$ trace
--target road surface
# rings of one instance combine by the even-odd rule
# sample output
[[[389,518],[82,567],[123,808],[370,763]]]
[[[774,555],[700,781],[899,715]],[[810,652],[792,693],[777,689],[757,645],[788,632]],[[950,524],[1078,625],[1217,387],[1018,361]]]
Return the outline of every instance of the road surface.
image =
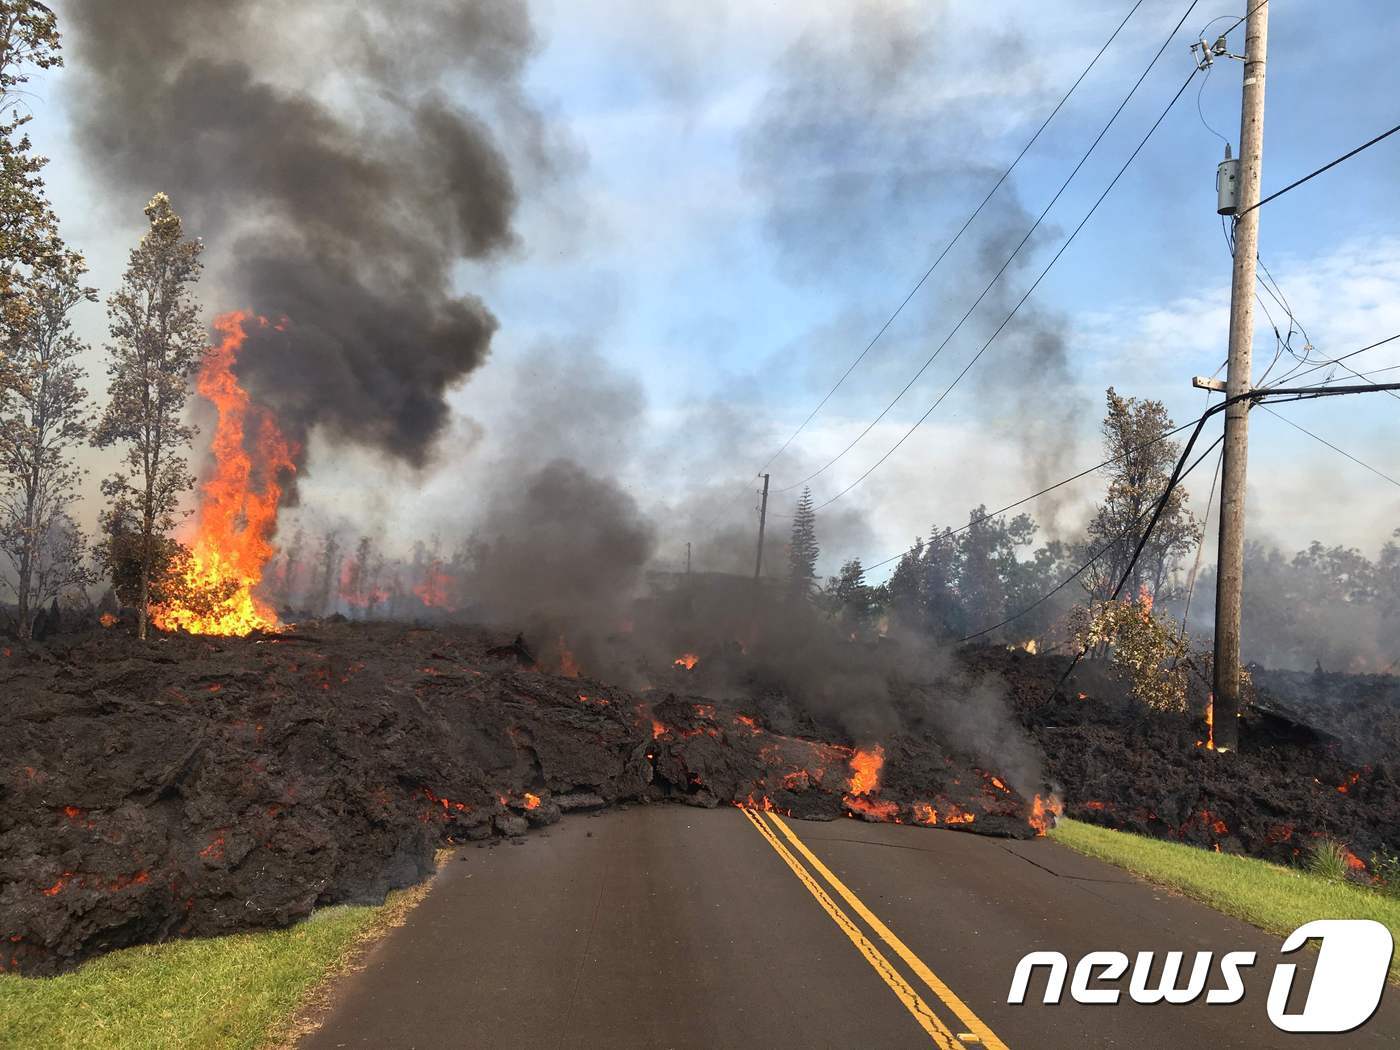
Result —
[[[1045,840],[1013,842],[948,831],[858,822],[808,823],[727,808],[711,811],[672,806],[646,806],[571,818],[518,844],[464,849],[455,854],[406,923],[370,951],[364,970],[339,982],[324,1026],[298,1044],[307,1050],[347,1047],[626,1050],[630,1048],[1010,1048],[1020,1050],[1096,1047],[1153,1048],[1400,1047],[1400,994],[1390,986],[1375,1016],[1359,1030],[1342,1036],[1285,1035],[1270,1024],[1264,1005],[1281,941]],[[1041,978],[1022,1006],[1006,1002],[1017,961],[1037,948],[1061,951],[1073,963],[1092,949],[1141,950],[1256,950],[1259,962],[1245,973],[1246,997],[1238,1005],[1136,1005],[1124,994],[1117,1005],[1043,1004]],[[1297,990],[1309,980],[1305,960]]]

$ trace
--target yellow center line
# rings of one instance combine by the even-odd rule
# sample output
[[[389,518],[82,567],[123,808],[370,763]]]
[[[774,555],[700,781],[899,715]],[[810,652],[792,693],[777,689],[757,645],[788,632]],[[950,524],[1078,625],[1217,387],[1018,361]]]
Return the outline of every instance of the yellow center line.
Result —
[[[754,812],[740,805],[741,810],[788,866],[877,973],[891,989],[940,1050],[966,1050],[963,1046],[892,964],[828,895],[810,874]]]
[[[1007,1050],[1006,1046],[970,1008],[910,949],[832,872],[815,855],[798,837],[788,824],[775,814],[768,812],[767,817],[790,841],[808,862],[847,903],[910,968],[946,1007],[952,1011],[981,1045],[991,1050]]]

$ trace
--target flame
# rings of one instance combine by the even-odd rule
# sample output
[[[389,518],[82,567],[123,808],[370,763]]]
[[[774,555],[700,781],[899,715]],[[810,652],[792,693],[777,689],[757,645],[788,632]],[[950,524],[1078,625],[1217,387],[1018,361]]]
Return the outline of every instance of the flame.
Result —
[[[697,654],[691,653],[684,653],[674,661],[674,666],[683,668],[687,670],[693,669],[699,663],[699,658]]]
[[[104,613],[99,616],[99,622],[103,628],[109,628],[115,625],[119,622],[119,617],[111,613]]]
[[[1347,794],[1350,788],[1356,784],[1360,779],[1361,773],[1353,771],[1349,774],[1345,782],[1336,788],[1339,793]]]
[[[884,754],[882,746],[874,745],[868,750],[857,749],[850,759],[851,774],[850,793],[856,796],[865,796],[878,789],[881,769],[884,763]]]
[[[425,606],[432,608],[448,608],[448,589],[451,581],[441,562],[435,560],[425,569],[423,579],[411,589]]]
[[[196,378],[196,390],[216,407],[219,416],[212,442],[214,473],[203,482],[190,559],[179,582],[193,600],[179,598],[151,610],[152,620],[161,630],[182,630],[192,634],[237,635],[276,628],[278,621],[273,609],[253,594],[276,550],[271,541],[282,491],[278,476],[295,470],[296,446],[284,438],[273,416],[262,406],[254,405],[233,371],[250,322],[267,327],[267,319],[236,311],[217,316],[213,327],[223,335],[219,344],[210,350]]]
[[[541,805],[541,801],[540,797],[530,792],[525,792],[523,796],[524,802],[524,808],[528,810],[533,810],[537,808]]]
[[[565,642],[562,635],[559,640],[559,662],[560,668],[559,672],[562,676],[570,678],[580,678],[580,667],[574,655]]]
[[[1045,798],[1036,793],[1033,800],[1029,822],[1036,830],[1038,836],[1044,836],[1050,829],[1054,827],[1063,811],[1063,801],[1055,795]]]

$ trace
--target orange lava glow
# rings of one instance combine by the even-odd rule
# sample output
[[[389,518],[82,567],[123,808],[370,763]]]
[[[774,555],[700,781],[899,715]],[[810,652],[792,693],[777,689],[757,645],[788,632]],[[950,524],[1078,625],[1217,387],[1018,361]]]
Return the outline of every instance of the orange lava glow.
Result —
[[[562,637],[559,640],[559,663],[560,667],[559,672],[562,676],[570,678],[579,678],[581,673],[579,664]]]
[[[867,795],[878,789],[881,771],[884,763],[884,754],[882,746],[874,745],[869,750],[857,749],[850,759],[851,776],[850,783],[850,794],[857,796]]]
[[[843,799],[844,803],[853,815],[861,815],[873,820],[889,822],[896,820],[898,815],[898,807],[896,803],[869,799],[851,794],[847,794]]]
[[[1337,792],[1345,794],[1349,793],[1349,789],[1359,781],[1361,775],[1360,772],[1351,772],[1348,776],[1345,782],[1337,787]]]
[[[666,726],[658,720],[652,719],[652,726],[653,739],[658,739],[668,731]]]
[[[1358,857],[1346,847],[1342,847],[1342,851],[1346,860],[1347,866],[1353,871],[1366,871],[1366,864]]]
[[[111,613],[104,613],[99,616],[99,622],[103,628],[109,628],[115,625],[119,622],[119,617]]]
[[[194,634],[236,636],[276,628],[278,621],[272,607],[254,595],[266,566],[277,551],[272,542],[282,490],[279,478],[295,470],[296,447],[284,438],[272,414],[253,403],[233,372],[249,323],[267,327],[267,319],[236,311],[217,316],[213,325],[223,338],[208,354],[196,378],[197,391],[217,408],[218,420],[212,441],[213,473],[202,483],[191,559],[181,583],[190,596],[220,595],[230,587],[233,593],[217,601],[177,600],[151,609],[152,620],[161,630],[179,630]]]
[[[424,570],[423,580],[412,587],[413,592],[427,608],[448,608],[448,589],[451,581],[440,562],[434,562]]]
[[[528,810],[532,810],[536,809],[541,805],[541,801],[540,797],[530,792],[525,792],[523,796],[524,802],[524,808]]]
[[[1033,799],[1031,816],[1029,822],[1036,830],[1038,836],[1044,836],[1049,829],[1053,828],[1059,817],[1063,812],[1063,803],[1056,795],[1045,799],[1037,793]]]
[[[684,653],[674,661],[674,666],[683,668],[687,670],[693,669],[699,663],[699,656],[693,653]]]

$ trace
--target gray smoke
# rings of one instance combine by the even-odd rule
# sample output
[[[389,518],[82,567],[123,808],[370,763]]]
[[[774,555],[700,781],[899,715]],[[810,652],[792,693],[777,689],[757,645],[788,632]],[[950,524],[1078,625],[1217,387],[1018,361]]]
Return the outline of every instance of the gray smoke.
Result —
[[[768,230],[791,280],[838,288],[844,299],[857,289],[869,306],[862,337],[833,352],[819,385],[832,381],[929,266],[997,178],[1010,157],[1001,121],[1025,100],[1025,119],[1016,122],[1013,140],[1039,117],[1046,102],[1036,55],[1013,30],[979,38],[972,50],[958,45],[944,4],[917,5],[885,0],[859,7],[846,21],[805,34],[781,61],[746,142],[746,177],[765,207]],[[1086,405],[1073,389],[1063,319],[1030,300],[969,375],[984,422],[1017,445],[1022,474],[1039,489],[1074,458],[1076,426]],[[873,415],[947,336],[1028,231],[1036,217],[1019,201],[1013,179],[1004,184],[838,396]],[[1055,233],[1042,226],[891,419],[917,418],[1007,315],[1043,264],[1034,252]],[[1049,496],[1036,508],[1053,536],[1060,504]],[[867,400],[858,400],[864,376],[871,376]],[[943,520],[961,519],[963,508],[950,508]]]
[[[452,270],[461,260],[490,259],[512,248],[518,192],[507,151],[533,171],[549,168],[542,126],[525,103],[517,81],[535,40],[523,4],[501,1],[464,5],[444,0],[393,0],[350,12],[326,0],[299,5],[294,11],[272,0],[128,0],[77,4],[69,16],[74,60],[76,140],[121,196],[131,199],[166,189],[192,230],[210,241],[217,285],[232,297],[226,308],[246,307],[286,326],[254,332],[239,365],[243,379],[299,439],[316,427],[421,467],[450,416],[443,395],[484,361],[497,322],[480,300],[453,290]],[[319,95],[297,77],[324,81]],[[510,142],[492,129],[510,127]]]

